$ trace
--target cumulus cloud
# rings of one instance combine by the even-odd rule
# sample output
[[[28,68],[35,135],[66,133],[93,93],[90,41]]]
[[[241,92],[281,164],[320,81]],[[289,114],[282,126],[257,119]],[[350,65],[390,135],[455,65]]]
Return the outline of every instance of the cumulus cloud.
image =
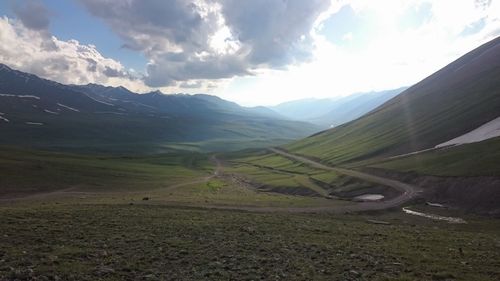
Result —
[[[264,68],[281,68],[291,64],[306,61],[312,56],[313,41],[309,33],[316,19],[320,13],[329,7],[331,0],[260,0],[244,1],[222,0],[162,0],[140,1],[80,0],[93,15],[102,19],[125,41],[125,47],[143,52],[150,61],[145,79],[147,85],[155,87],[174,85],[179,82],[200,79],[219,79],[252,74],[255,69]]]
[[[145,88],[138,79],[132,79],[120,62],[105,57],[92,45],[84,45],[75,40],[64,41],[56,38],[47,33],[45,29],[40,30],[27,27],[24,21],[10,19],[3,16],[0,20],[0,62],[21,70],[35,74],[45,78],[68,84],[100,83],[114,85],[123,85],[138,90]],[[51,44],[56,48],[45,48]]]

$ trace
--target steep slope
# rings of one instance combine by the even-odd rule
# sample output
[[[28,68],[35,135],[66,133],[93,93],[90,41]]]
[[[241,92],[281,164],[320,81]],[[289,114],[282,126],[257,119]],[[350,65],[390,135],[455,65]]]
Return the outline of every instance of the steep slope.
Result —
[[[285,148],[296,153],[316,157],[333,164],[339,164],[377,157],[379,158],[427,149],[466,133],[500,116],[500,38],[496,38],[463,56],[450,64],[359,119],[285,146]]]
[[[254,108],[245,108],[217,97],[206,95],[167,95],[157,92],[140,95],[121,87],[106,87],[92,84],[84,86],[64,85],[39,78],[33,75],[14,70],[0,64],[0,143],[45,146],[118,145],[125,143],[135,144],[144,142],[161,144],[167,142],[200,142],[213,140],[244,141],[265,141],[279,139],[283,140],[304,137],[318,129],[314,125],[288,120]]]
[[[384,91],[353,94],[349,96],[345,97],[326,99],[305,99],[287,102],[269,108],[280,114],[294,120],[308,122],[319,125],[323,128],[330,128],[348,122],[357,118],[379,106],[403,91],[406,87]]]

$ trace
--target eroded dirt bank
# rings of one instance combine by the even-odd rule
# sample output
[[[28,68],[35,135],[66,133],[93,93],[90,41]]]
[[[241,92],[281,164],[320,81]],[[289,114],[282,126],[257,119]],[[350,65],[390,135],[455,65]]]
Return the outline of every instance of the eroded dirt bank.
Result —
[[[374,168],[364,168],[363,171],[373,174],[394,179],[418,186],[423,190],[422,196],[429,201],[441,203],[453,208],[459,208],[468,213],[474,213],[484,215],[492,216],[500,218],[500,177],[483,176],[475,177],[450,177],[423,175],[411,172],[399,172]]]

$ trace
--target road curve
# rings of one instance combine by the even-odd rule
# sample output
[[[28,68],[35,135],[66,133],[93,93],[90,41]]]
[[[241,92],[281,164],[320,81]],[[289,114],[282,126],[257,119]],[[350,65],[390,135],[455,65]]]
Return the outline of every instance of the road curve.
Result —
[[[358,171],[342,168],[328,166],[308,158],[290,153],[276,148],[268,148],[273,152],[294,160],[299,161],[320,169],[332,171],[356,178],[362,179],[362,180],[391,187],[401,192],[399,196],[389,200],[376,202],[365,202],[350,206],[342,207],[350,209],[347,211],[356,211],[379,210],[391,208],[400,206],[409,201],[417,197],[422,190],[418,187],[395,180],[369,174]]]

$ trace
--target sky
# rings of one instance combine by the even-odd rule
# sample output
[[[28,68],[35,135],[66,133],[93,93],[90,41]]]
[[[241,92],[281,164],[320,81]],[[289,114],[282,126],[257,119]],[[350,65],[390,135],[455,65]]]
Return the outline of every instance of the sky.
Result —
[[[140,93],[157,90],[167,93],[208,93],[248,106],[277,104],[286,101],[305,98],[321,98],[345,96],[353,93],[393,89],[414,84],[471,50],[500,35],[500,0],[345,0],[120,0],[4,0],[0,5],[0,62],[14,68],[67,84],[81,84],[94,83],[113,86],[123,86]]]

